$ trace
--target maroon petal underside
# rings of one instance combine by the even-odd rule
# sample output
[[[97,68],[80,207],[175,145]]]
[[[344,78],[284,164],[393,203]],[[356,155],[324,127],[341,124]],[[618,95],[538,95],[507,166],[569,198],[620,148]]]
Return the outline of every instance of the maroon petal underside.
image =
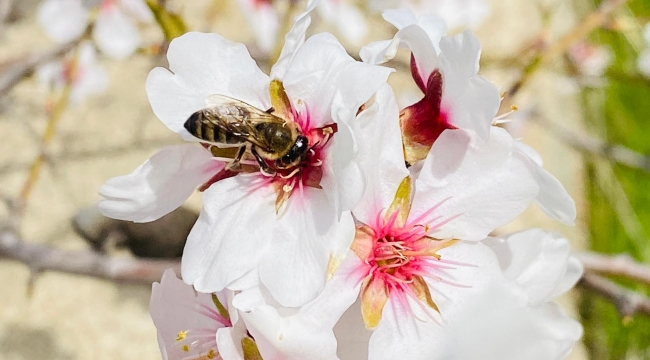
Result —
[[[422,89],[425,95],[423,99],[416,103],[402,110],[400,114],[400,125],[402,133],[406,160],[410,165],[425,158],[428,151],[434,142],[444,130],[456,128],[448,123],[446,115],[441,110],[441,104],[443,84],[443,78],[438,69],[434,70],[429,77],[425,88],[422,81],[418,73],[414,58],[412,56],[411,61],[411,67],[413,78],[420,89]]]

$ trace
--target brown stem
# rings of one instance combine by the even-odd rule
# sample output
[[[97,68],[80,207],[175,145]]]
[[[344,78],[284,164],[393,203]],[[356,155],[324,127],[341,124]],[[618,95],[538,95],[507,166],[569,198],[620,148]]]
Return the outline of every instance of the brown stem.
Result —
[[[180,262],[172,260],[149,260],[133,258],[117,258],[90,251],[73,251],[58,249],[51,246],[24,242],[12,232],[6,231],[0,234],[0,258],[4,258],[18,261],[26,265],[35,273],[48,270],[95,277],[120,282],[149,285],[155,281],[159,281],[166,269],[173,268],[178,272],[180,268]]]
[[[615,283],[600,276],[587,272],[583,276],[578,284],[579,286],[597,293],[613,303],[616,307],[621,317],[630,317],[638,313],[643,315],[650,316],[650,298],[638,293],[620,286]]]
[[[574,254],[582,263],[586,271],[592,272],[604,275],[615,276],[619,276],[650,285],[650,266],[638,263],[628,255],[624,254],[613,256],[609,256],[601,254],[588,252]]]
[[[0,74],[0,97],[4,96],[16,85],[24,78],[32,73],[35,68],[44,64],[67,53],[69,51],[77,44],[79,40],[75,40],[65,44],[55,46],[51,49],[41,53],[32,54],[21,60],[15,61],[13,65],[9,65],[7,70]]]
[[[71,64],[70,76],[66,76],[66,83],[60,95],[48,117],[46,128],[42,136],[40,143],[41,150],[38,156],[34,160],[30,168],[28,176],[21,189],[19,196],[19,202],[24,209],[30,194],[39,177],[41,168],[46,158],[46,150],[55,135],[56,127],[68,105],[76,71],[77,63],[77,54],[75,54]]]
[[[593,154],[606,159],[614,161],[618,163],[650,173],[650,157],[641,154],[621,145],[615,144],[611,144],[605,141],[589,136],[590,135],[570,131],[550,121],[537,116],[538,117],[531,117],[534,121],[542,125],[542,128],[551,133],[564,143],[578,151],[585,153]]]

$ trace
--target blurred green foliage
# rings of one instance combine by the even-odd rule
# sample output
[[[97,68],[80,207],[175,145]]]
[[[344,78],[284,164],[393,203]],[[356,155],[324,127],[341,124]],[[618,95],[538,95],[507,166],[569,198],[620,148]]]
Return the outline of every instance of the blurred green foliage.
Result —
[[[598,30],[589,40],[610,48],[614,60],[607,74],[607,83],[603,88],[583,90],[586,125],[590,134],[616,144],[621,144],[642,154],[650,154],[650,82],[639,74],[636,69],[637,54],[646,46],[642,36],[642,25],[650,15],[650,0],[631,0],[616,13],[615,21],[623,27],[618,30]],[[641,170],[628,168],[593,158],[588,158],[585,186],[588,203],[587,217],[589,233],[589,243],[592,250],[609,254],[628,253],[639,261],[650,262],[650,243],[646,234],[650,234],[650,175]],[[581,305],[581,313],[585,327],[584,340],[592,360],[629,359],[650,359],[650,319],[639,316],[623,320],[612,303],[591,294],[584,294]],[[618,279],[622,285],[650,295],[649,289]],[[594,10],[602,1],[597,0],[586,0],[582,5]]]
[[[152,12],[157,23],[158,23],[164,34],[165,40],[169,42],[175,38],[187,32],[187,27],[182,18],[177,14],[169,11],[156,0],[146,0],[147,5]]]

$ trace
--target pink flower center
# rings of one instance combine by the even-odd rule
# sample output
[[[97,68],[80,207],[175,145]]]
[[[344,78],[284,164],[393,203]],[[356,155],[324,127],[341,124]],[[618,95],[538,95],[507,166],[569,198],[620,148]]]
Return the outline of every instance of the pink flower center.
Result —
[[[443,240],[434,238],[430,234],[460,215],[445,219],[441,216],[429,216],[445,201],[443,201],[426,212],[402,225],[397,222],[401,211],[395,211],[387,218],[380,212],[372,225],[359,225],[352,249],[365,262],[362,276],[368,284],[362,292],[362,297],[370,297],[375,299],[368,299],[367,303],[371,304],[381,299],[392,299],[393,303],[415,315],[411,306],[414,301],[433,321],[438,321],[433,311],[440,311],[430,295],[429,284],[433,282],[462,287],[468,287],[445,279],[446,272],[460,266],[472,266],[443,258],[437,252],[456,243],[454,239]]]
[[[452,265],[466,265],[441,258],[436,252],[444,247],[445,241],[427,235],[459,216],[455,216],[443,221],[441,216],[433,218],[428,221],[423,221],[439,204],[433,209],[403,226],[396,226],[397,212],[386,221],[379,216],[373,229],[373,249],[367,263],[372,266],[370,272],[375,276],[382,278],[391,290],[407,291],[406,285],[412,283],[415,277],[424,277],[439,282],[454,284],[442,278],[443,274],[441,270],[453,269]]]

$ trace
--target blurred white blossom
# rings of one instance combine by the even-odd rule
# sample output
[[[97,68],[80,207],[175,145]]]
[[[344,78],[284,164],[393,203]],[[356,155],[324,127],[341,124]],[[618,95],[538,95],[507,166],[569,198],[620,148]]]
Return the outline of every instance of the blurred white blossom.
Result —
[[[407,8],[411,10],[419,16],[428,16],[433,15],[438,17],[444,21],[450,30],[463,30],[467,28],[476,28],[482,24],[490,14],[490,5],[488,0],[368,0],[371,8],[379,11],[398,8]]]
[[[78,53],[58,61],[48,63],[38,68],[36,74],[38,81],[46,88],[55,91],[59,91],[69,84],[71,86],[70,93],[70,102],[74,104],[80,103],[86,96],[103,93],[106,89],[108,84],[108,76],[104,68],[98,64],[94,47],[91,43],[86,41],[79,46]]]
[[[38,12],[38,21],[46,34],[56,41],[62,43],[74,40],[83,35],[88,27],[92,24],[92,37],[99,49],[108,56],[119,59],[127,57],[134,53],[141,44],[140,32],[137,27],[138,23],[147,23],[153,21],[153,15],[143,0],[103,0],[90,9],[82,0],[45,0],[40,6]]]
[[[347,42],[354,45],[361,45],[368,32],[368,26],[366,17],[361,10],[350,0],[319,0],[316,9],[319,16],[326,22],[333,26],[338,34]],[[274,5],[274,0],[237,0],[255,36],[257,44],[265,53],[270,53],[277,46],[278,36],[282,14]]]

